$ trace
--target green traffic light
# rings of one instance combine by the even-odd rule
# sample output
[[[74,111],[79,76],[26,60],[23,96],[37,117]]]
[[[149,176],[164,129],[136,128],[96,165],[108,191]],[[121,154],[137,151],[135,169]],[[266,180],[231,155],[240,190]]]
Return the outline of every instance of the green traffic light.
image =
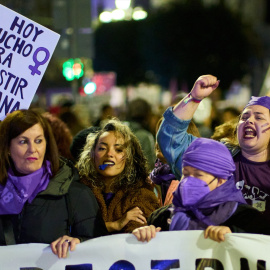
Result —
[[[70,59],[63,63],[63,71],[62,69],[63,76],[67,79],[65,80],[71,81],[75,79],[75,78],[78,79],[83,76],[84,73],[83,68],[84,66],[81,60],[82,59],[77,58],[74,60],[75,59]]]
[[[63,68],[62,72],[64,76],[67,79],[65,80],[72,81],[75,77],[73,71],[74,60],[73,59],[69,59],[69,60],[63,63]]]

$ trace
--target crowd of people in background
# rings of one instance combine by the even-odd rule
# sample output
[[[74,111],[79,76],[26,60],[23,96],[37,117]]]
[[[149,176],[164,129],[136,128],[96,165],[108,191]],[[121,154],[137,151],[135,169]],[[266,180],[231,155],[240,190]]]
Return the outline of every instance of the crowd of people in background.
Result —
[[[36,108],[11,112],[0,124],[0,197],[0,245],[6,245],[22,243],[49,243],[54,254],[61,258],[67,256],[68,249],[74,250],[76,245],[91,238],[118,233],[132,233],[141,241],[149,241],[161,230],[205,230],[205,236],[217,241],[224,241],[224,234],[232,232],[242,232],[270,234],[270,182],[268,178],[270,171],[270,152],[269,148],[270,134],[270,97],[252,97],[249,103],[242,109],[231,107],[225,108],[208,123],[211,133],[208,138],[201,138],[200,125],[195,122],[193,117],[201,101],[211,95],[219,85],[217,78],[211,75],[205,75],[198,78],[191,91],[180,100],[157,114],[146,100],[138,97],[127,104],[126,117],[118,117],[117,110],[108,104],[104,104],[97,119],[89,126],[83,125],[78,116],[72,111],[73,101],[64,102],[56,115]]]

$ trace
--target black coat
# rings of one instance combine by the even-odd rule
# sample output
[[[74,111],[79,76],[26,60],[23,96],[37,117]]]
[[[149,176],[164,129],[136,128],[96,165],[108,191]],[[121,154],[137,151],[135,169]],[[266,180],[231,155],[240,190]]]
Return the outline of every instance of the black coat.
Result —
[[[236,210],[230,218],[223,223],[218,225],[226,226],[230,228],[232,232],[244,233],[248,233],[263,234],[270,235],[270,217],[264,214],[251,206],[244,204],[239,204]],[[168,219],[170,219],[172,214],[171,208],[172,208],[172,204],[164,206],[154,211],[148,219],[148,225],[154,225],[157,227],[161,227],[162,231],[169,231],[169,226]],[[200,229],[204,230],[208,226],[206,225]]]
[[[0,217],[0,245],[12,244],[19,243],[50,243],[64,235],[68,235],[79,238],[81,241],[108,234],[105,224],[101,216],[95,197],[90,189],[84,185],[78,182],[78,173],[71,163],[62,161],[60,169],[56,176],[51,179],[48,186],[45,190],[38,194],[31,204],[26,202],[21,213],[17,215],[5,215]]]

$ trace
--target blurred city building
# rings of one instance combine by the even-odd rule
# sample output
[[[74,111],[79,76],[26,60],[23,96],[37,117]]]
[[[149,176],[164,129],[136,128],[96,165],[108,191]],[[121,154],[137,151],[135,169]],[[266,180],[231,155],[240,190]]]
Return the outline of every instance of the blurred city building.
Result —
[[[85,0],[29,0],[25,1],[13,0],[2,0],[1,4],[59,33],[61,37],[49,66],[37,92],[40,98],[34,98],[33,102],[40,106],[56,106],[61,98],[68,97],[76,102],[80,108],[84,108],[85,114],[91,114],[92,118],[88,121],[94,121],[101,106],[108,103],[118,108],[121,114],[121,106],[125,106],[127,101],[140,96],[146,99],[158,110],[169,105],[179,90],[189,90],[185,85],[173,81],[167,89],[157,84],[148,85],[143,82],[137,85],[119,86],[117,82],[117,74],[112,70],[106,70],[97,73],[93,70],[92,61],[95,57],[95,31],[100,24],[123,20],[134,20],[147,18],[157,10],[164,7],[173,2],[187,2],[183,0]],[[250,95],[268,94],[270,86],[270,73],[268,69],[270,62],[270,2],[266,0],[251,0],[247,1],[237,0],[196,0],[209,7],[222,4],[241,17],[244,25],[252,27],[258,38],[249,42],[260,42],[262,46],[258,53],[259,57],[250,59],[251,73],[237,81],[233,81],[224,99],[231,100],[242,100],[243,104]],[[84,75],[79,79],[67,81],[62,74],[62,65],[66,60],[80,58],[84,66]],[[88,85],[90,89],[85,92],[84,84],[94,81],[94,85]],[[104,12],[112,19],[103,21],[101,19]],[[224,108],[232,104],[224,101],[220,106]],[[235,42],[228,37],[228,43]],[[147,75],[154,77],[150,70]],[[140,15],[134,17],[135,12]]]

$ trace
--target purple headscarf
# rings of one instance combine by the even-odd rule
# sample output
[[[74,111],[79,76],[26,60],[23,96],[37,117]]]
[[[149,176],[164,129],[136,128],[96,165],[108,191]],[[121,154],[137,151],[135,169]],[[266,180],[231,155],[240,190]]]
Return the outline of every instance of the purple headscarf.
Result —
[[[229,150],[221,143],[211,139],[201,138],[197,138],[189,146],[183,156],[182,167],[191,166],[211,174],[218,178],[227,179],[225,183],[213,190],[195,204],[191,206],[183,206],[179,186],[174,193],[173,203],[174,207],[173,211],[174,213],[171,225],[169,230],[179,230],[204,229],[209,225],[217,225],[221,224],[229,218],[235,211],[239,203],[245,204],[246,203],[240,190],[236,189],[233,173],[235,170],[235,165]]]
[[[226,146],[221,143],[211,139],[202,138],[198,138],[192,142],[185,152],[183,156],[182,167],[191,166],[197,169],[204,171],[213,175],[219,178],[225,179],[229,179],[235,170],[235,165],[231,155],[229,151]]]
[[[252,96],[250,100],[247,105],[246,105],[244,109],[247,107],[255,105],[259,105],[267,108],[270,110],[270,98],[269,96],[265,96],[259,97]]]

